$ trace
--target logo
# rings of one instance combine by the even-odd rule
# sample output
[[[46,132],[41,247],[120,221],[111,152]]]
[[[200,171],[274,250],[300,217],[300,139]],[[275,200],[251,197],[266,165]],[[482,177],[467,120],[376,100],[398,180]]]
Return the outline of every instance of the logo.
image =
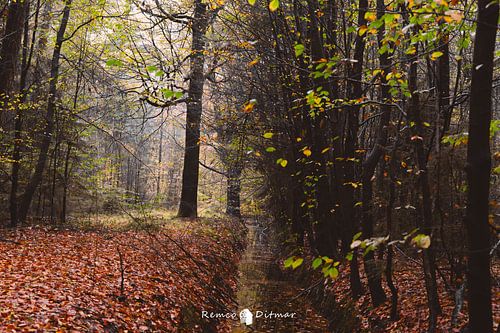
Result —
[[[248,309],[245,309],[241,311],[239,315],[240,315],[240,323],[248,326],[253,324],[253,316],[252,312]]]

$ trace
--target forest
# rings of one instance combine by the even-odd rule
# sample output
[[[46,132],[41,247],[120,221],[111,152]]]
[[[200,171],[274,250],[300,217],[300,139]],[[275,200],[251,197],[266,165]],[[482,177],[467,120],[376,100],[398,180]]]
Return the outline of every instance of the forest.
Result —
[[[0,332],[143,332],[500,333],[500,45],[498,0],[0,0]]]

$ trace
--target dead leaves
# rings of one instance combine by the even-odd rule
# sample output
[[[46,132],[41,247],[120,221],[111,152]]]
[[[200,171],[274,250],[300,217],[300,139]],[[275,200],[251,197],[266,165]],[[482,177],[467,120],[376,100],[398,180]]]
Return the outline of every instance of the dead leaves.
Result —
[[[176,332],[182,320],[181,312],[187,305],[198,309],[210,307],[215,301],[224,303],[228,300],[217,294],[232,293],[235,287],[235,264],[237,253],[231,240],[226,240],[230,233],[219,224],[213,231],[219,240],[194,227],[190,234],[171,229],[151,235],[139,232],[107,233],[63,231],[48,231],[39,228],[23,230],[20,244],[0,243],[0,332],[101,332],[105,331],[160,332]],[[123,282],[124,292],[121,296],[121,273],[119,256],[117,252],[118,244],[123,257],[124,278]],[[217,267],[212,267],[211,263],[217,255],[223,255],[227,260],[220,260]],[[215,277],[220,280],[217,288],[212,288]],[[202,272],[198,265],[212,268]]]
[[[390,321],[390,313],[391,305],[389,300],[374,310],[371,306],[369,294],[365,293],[356,300],[356,310],[361,321],[362,331],[377,333],[417,333],[426,331],[428,324],[428,312],[424,281],[422,277],[422,268],[414,263],[399,255],[395,255],[393,279],[398,289],[399,297],[398,305],[399,319],[395,321]],[[446,291],[442,279],[438,279],[439,292],[443,315],[439,317],[436,332],[442,333],[451,331],[451,317],[455,304],[452,295]],[[350,268],[344,266],[340,271],[339,278],[328,287],[334,295],[343,295],[346,301],[350,302],[349,278]],[[456,326],[459,330],[467,323],[467,311],[465,306],[458,316],[458,322]],[[500,293],[497,285],[493,291],[493,304],[497,309],[500,302]],[[364,276],[363,264],[359,266],[363,282],[366,287],[367,282]],[[497,261],[492,268],[497,277],[500,266]],[[391,294],[384,281],[384,287],[389,299]],[[494,311],[495,321],[499,320],[499,311]]]

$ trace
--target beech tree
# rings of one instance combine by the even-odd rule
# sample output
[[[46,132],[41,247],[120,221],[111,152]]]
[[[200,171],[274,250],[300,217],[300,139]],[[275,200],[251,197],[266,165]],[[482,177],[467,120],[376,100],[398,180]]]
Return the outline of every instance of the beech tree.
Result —
[[[491,232],[489,222],[489,198],[491,163],[490,140],[490,127],[492,116],[492,82],[494,66],[494,53],[496,42],[499,7],[498,2],[480,0],[477,6],[477,26],[474,47],[470,96],[470,102],[467,156],[467,178],[468,184],[467,205],[465,224],[467,229],[468,253],[467,279],[468,283],[469,327],[470,332],[493,332],[491,296],[490,255]]]
[[[181,217],[197,217],[198,183],[199,172],[200,136],[200,128],[201,124],[203,91],[205,79],[204,69],[205,59],[204,51],[206,43],[205,36],[209,23],[211,13],[207,8],[207,4],[200,0],[194,0],[194,7],[192,22],[191,21],[192,39],[190,61],[189,85],[187,95],[185,146],[183,173],[182,174],[182,188],[178,215]]]

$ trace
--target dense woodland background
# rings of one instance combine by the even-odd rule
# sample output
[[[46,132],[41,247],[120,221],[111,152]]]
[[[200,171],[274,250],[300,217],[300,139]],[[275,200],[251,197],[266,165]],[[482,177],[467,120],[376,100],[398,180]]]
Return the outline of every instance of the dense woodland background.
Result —
[[[221,221],[223,212],[235,217],[255,215],[270,216],[281,250],[278,256],[308,290],[314,290],[313,302],[336,332],[417,330],[405,306],[405,290],[417,276],[419,294],[408,301],[419,303],[427,332],[490,333],[499,326],[498,202],[500,82],[498,40],[498,1],[480,0],[287,0],[283,1],[195,0],[191,1],[133,0],[1,0],[0,5],[0,215],[9,252],[21,243],[10,239],[29,226],[42,225],[52,228],[107,227],[127,216],[148,225],[175,212],[179,218],[209,217]],[[335,314],[365,315],[364,310],[376,312],[380,306],[386,310],[383,323],[373,320],[364,326]],[[174,331],[181,326],[174,320],[171,326],[155,327],[161,331]],[[177,231],[193,227],[173,219]],[[242,251],[239,241],[231,251]],[[391,321],[408,325],[394,328]],[[219,249],[209,246],[197,252]]]

